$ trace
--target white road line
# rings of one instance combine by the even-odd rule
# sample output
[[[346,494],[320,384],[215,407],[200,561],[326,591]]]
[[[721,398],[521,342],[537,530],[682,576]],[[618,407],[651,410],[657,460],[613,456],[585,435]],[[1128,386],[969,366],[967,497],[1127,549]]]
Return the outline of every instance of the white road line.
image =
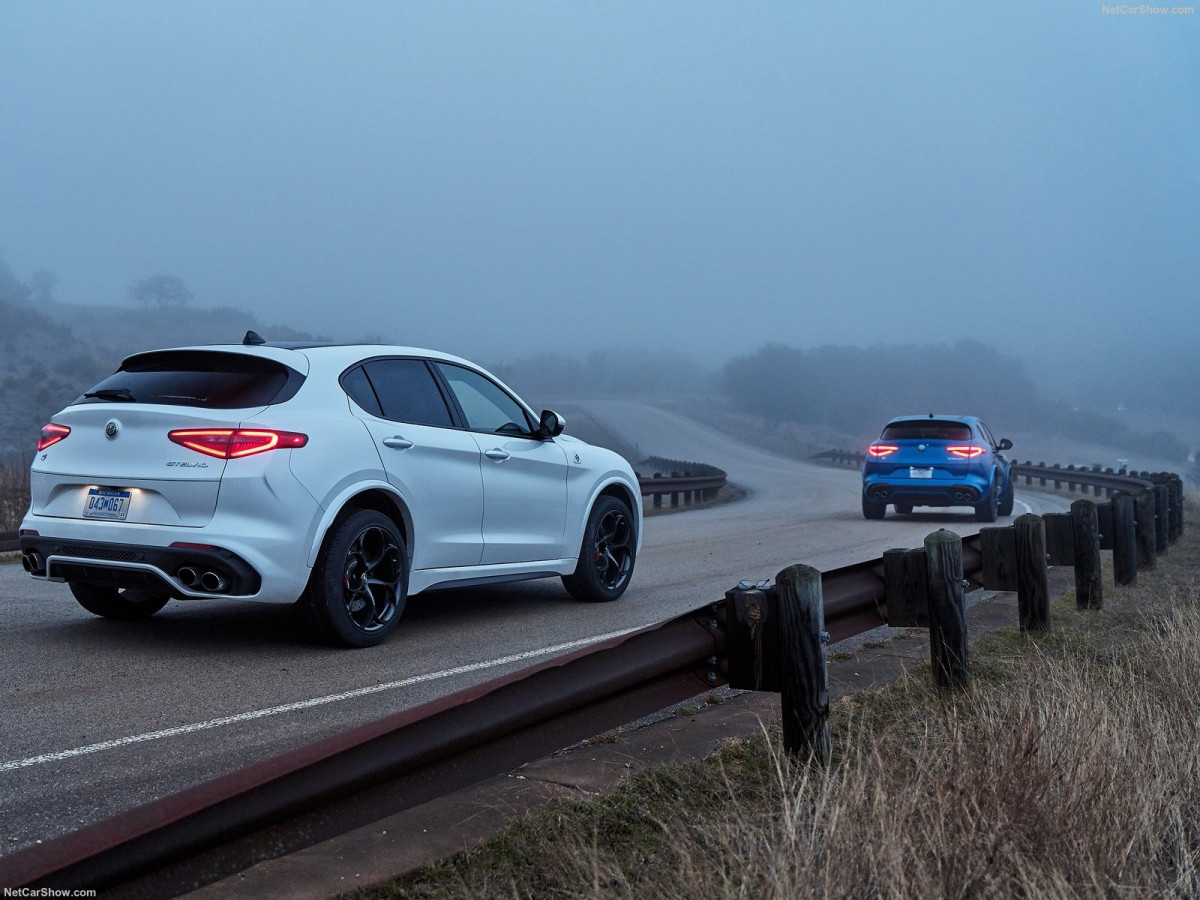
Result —
[[[356,698],[421,683],[506,665],[542,656],[566,651],[626,635],[639,629],[631,628],[618,631],[450,669],[307,700],[116,739],[73,749],[44,754],[24,759],[0,763],[0,772],[8,771],[58,761],[134,744],[192,733],[306,709],[334,702]]]

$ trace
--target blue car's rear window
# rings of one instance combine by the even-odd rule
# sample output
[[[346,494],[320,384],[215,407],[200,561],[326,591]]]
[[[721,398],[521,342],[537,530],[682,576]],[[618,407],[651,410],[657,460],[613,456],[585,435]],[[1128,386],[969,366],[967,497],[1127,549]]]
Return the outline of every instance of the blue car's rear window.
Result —
[[[965,441],[972,439],[972,431],[970,426],[964,423],[940,420],[915,420],[892,423],[885,427],[881,438],[890,440],[911,439]]]

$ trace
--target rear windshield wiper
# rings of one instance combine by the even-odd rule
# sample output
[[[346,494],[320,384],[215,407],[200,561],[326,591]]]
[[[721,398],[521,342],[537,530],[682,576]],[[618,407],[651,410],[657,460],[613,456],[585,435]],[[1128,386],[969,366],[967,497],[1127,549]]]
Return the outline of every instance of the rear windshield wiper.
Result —
[[[109,401],[119,401],[136,402],[134,396],[130,390],[126,388],[109,388],[85,393],[84,397],[88,399],[94,398]]]

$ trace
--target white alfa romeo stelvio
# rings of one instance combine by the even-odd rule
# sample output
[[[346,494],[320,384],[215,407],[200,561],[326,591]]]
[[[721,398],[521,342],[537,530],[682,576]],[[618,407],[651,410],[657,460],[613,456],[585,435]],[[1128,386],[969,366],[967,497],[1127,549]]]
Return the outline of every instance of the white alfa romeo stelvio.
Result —
[[[445,353],[399,346],[269,343],[250,331],[242,344],[185,347],[137,353],[44,426],[31,472],[31,506],[19,529],[23,566],[35,578],[65,583],[81,606],[96,615],[130,620],[151,616],[171,600],[241,599],[295,604],[321,637],[332,643],[359,647],[379,644],[395,629],[409,595],[437,589],[560,575],[569,594],[584,601],[615,601],[629,584],[641,541],[642,505],[636,477],[622,456],[563,434],[565,419],[549,409],[538,415],[485,369]]]

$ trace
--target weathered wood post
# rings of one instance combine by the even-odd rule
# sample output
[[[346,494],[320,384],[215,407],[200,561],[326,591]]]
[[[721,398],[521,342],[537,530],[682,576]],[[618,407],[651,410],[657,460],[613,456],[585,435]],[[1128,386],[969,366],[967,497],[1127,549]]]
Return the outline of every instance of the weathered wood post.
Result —
[[[742,581],[736,588],[726,592],[726,640],[728,667],[728,682],[730,687],[740,690],[776,692],[780,691],[780,630],[777,597],[767,582]]]
[[[890,627],[928,627],[929,617],[927,592],[928,588],[925,554],[922,549],[889,549],[884,552],[883,558],[887,620]]]
[[[1126,492],[1116,492],[1110,501],[1112,510],[1112,540],[1114,579],[1116,584],[1125,586],[1135,584],[1137,575],[1137,542],[1133,496]]]
[[[1175,509],[1176,535],[1181,536],[1184,529],[1184,498],[1183,494],[1184,488],[1183,479],[1177,475],[1173,475],[1173,482],[1175,489]]]
[[[987,590],[1014,591],[1018,586],[1018,581],[1015,532],[1011,526],[1002,527],[982,527],[979,532],[982,569],[982,583]]]
[[[810,565],[792,565],[777,574],[776,587],[780,614],[782,721],[785,751],[799,759],[828,766],[831,750],[831,738],[828,720],[829,706],[821,573]]]
[[[1181,536],[1183,529],[1183,479],[1176,474],[1169,474],[1166,479],[1170,491],[1171,513],[1170,517],[1171,529],[1170,541],[1174,542]]]
[[[1077,609],[1098,609],[1103,607],[1103,587],[1102,582],[1097,508],[1092,500],[1080,499],[1071,504]]]
[[[1046,551],[1049,557],[1049,564],[1057,566],[1075,565],[1072,517],[1069,513],[1048,513],[1043,516],[1045,532]]]
[[[1139,569],[1147,570],[1154,568],[1156,559],[1155,507],[1154,493],[1146,488],[1137,492],[1134,497],[1137,546],[1137,560]]]
[[[1166,484],[1160,483],[1153,486],[1155,517],[1155,525],[1156,529],[1155,546],[1156,554],[1160,555],[1165,554],[1168,550],[1170,532],[1169,519],[1169,492]]]
[[[1049,631],[1049,593],[1046,552],[1045,525],[1041,517],[1033,514],[1025,514],[1014,520],[1018,604],[1020,625],[1023,631]]]
[[[967,622],[963,590],[961,538],[956,534],[942,529],[927,536],[924,542],[929,591],[930,636],[934,683],[944,688],[963,688],[969,684]]]

